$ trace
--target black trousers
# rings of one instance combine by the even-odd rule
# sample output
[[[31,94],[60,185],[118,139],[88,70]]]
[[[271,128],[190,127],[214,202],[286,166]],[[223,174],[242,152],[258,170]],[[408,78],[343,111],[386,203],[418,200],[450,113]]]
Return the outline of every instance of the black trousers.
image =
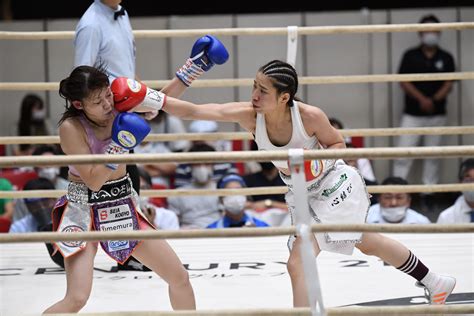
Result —
[[[128,173],[131,179],[133,188],[134,188],[137,193],[140,194],[140,178],[137,165],[135,164],[131,164],[133,165],[126,165],[126,170]],[[130,150],[130,154],[132,154],[135,152],[132,150]]]

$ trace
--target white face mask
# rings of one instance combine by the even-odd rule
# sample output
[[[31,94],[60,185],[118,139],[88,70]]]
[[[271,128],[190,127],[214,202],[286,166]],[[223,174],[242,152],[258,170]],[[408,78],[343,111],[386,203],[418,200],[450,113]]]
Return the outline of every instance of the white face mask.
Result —
[[[246,196],[240,195],[234,195],[230,196],[225,196],[223,199],[223,205],[225,210],[228,211],[233,214],[238,214],[243,211],[246,201]]]
[[[406,214],[407,210],[407,206],[393,207],[385,208],[381,206],[380,207],[381,213],[383,218],[388,222],[395,223],[401,222],[404,218]]]
[[[474,191],[463,191],[462,193],[464,197],[467,202],[474,203]]]
[[[32,113],[32,119],[36,121],[41,121],[45,119],[46,117],[46,110],[44,109],[40,110],[34,110]]]
[[[38,172],[38,176],[42,178],[45,178],[51,181],[55,181],[56,178],[59,174],[59,168],[53,167],[49,167],[45,168],[41,168]]]
[[[421,39],[422,43],[427,46],[432,47],[437,46],[439,42],[439,37],[440,37],[437,33],[433,33],[429,32],[431,33],[423,33]]]
[[[197,166],[192,168],[192,176],[195,181],[202,184],[208,182],[212,175],[212,171],[209,167],[205,166]]]

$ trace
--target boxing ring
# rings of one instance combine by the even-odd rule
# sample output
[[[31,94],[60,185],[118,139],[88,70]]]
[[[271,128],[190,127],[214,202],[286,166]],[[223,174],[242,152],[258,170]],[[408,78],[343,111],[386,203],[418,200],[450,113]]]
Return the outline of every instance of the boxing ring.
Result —
[[[172,312],[166,292],[166,284],[152,272],[116,271],[111,260],[100,250],[95,261],[94,287],[90,300],[82,312],[103,315],[357,315],[474,314],[474,224],[440,225],[322,225],[308,226],[303,209],[307,206],[306,199],[299,199],[296,225],[289,227],[202,230],[113,232],[0,234],[0,315],[37,314],[62,296],[65,286],[64,271],[54,266],[41,243],[53,241],[167,238],[188,270],[195,291],[198,311]],[[353,231],[386,233],[415,251],[435,271],[456,276],[458,283],[446,306],[427,306],[421,291],[413,286],[413,280],[377,259],[363,255],[357,250],[352,257],[323,252],[316,260],[311,260],[310,247],[306,243],[303,253],[304,268],[308,280],[320,280],[307,283],[311,308],[291,308],[291,287],[285,264],[288,258],[286,244],[287,234],[297,234],[307,239],[310,231]],[[298,169],[304,159],[352,158],[391,159],[402,157],[419,158],[435,157],[440,158],[474,156],[474,146],[446,146],[440,147],[392,148],[366,148],[317,151],[304,151],[189,153],[116,155],[87,155],[44,157],[0,157],[0,168],[8,167],[106,163],[213,162],[231,162],[289,160],[295,181],[295,192],[305,198],[304,181]],[[221,36],[256,35],[288,35],[288,62],[295,58],[294,38],[298,35],[340,34],[474,29],[474,23],[461,23],[316,27],[217,29],[148,31],[134,31],[135,38],[186,37],[210,34]],[[375,82],[444,80],[474,80],[474,72],[434,74],[301,77],[300,84],[321,84]],[[392,136],[404,134],[436,134],[449,135],[474,134],[474,126],[408,129],[382,129],[341,130],[343,136]],[[286,187],[214,190],[144,190],[141,195],[159,197],[182,195],[211,194],[217,195],[285,193]],[[474,190],[474,184],[462,184],[387,186],[367,187],[370,193],[393,192],[442,192]],[[249,133],[148,135],[146,141],[241,139],[252,139]],[[33,40],[71,39],[74,32],[0,32],[0,39]],[[4,83],[0,84],[0,90],[57,90],[58,83]],[[197,80],[192,87],[251,86],[252,79]],[[44,137],[0,137],[0,144],[41,143],[58,143],[58,136]],[[45,197],[57,197],[66,193],[61,191],[0,192],[0,198]],[[143,81],[151,87],[163,87],[167,80]]]

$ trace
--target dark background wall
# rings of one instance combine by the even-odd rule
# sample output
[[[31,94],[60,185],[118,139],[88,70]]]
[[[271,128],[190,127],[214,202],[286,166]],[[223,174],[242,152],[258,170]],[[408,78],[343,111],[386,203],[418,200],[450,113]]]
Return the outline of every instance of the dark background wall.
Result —
[[[292,12],[354,10],[360,9],[365,7],[369,9],[441,7],[474,6],[474,0],[416,0],[406,1],[380,0],[374,1],[338,0],[328,0],[324,1],[316,0],[277,0],[284,3],[277,6],[276,1],[256,0],[236,0],[232,1],[222,0],[218,1],[213,0],[178,1],[166,0],[123,0],[122,4],[127,10],[131,16],[153,16],[186,15],[230,14],[247,13],[275,13],[279,12],[286,13]],[[3,19],[13,19],[17,20],[28,19],[39,19],[48,18],[52,19],[80,17],[93,0],[48,0],[42,1],[20,0],[0,0],[2,4],[1,9]]]

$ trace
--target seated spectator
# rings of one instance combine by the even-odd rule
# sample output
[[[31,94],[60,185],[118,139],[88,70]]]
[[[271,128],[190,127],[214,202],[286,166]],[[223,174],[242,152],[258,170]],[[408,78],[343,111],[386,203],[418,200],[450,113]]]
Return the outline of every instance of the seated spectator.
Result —
[[[365,180],[376,183],[377,181],[375,176],[373,170],[370,160],[366,158],[359,158],[356,160],[356,164],[355,166],[359,171]],[[338,129],[342,129],[344,128],[342,122],[335,118],[329,118],[329,121],[334,128]],[[350,148],[354,148],[351,137],[345,137],[344,140],[345,138],[346,145],[350,144]]]
[[[192,182],[192,164],[179,164],[176,169],[175,178],[175,184],[174,182],[176,188],[182,187],[188,185]],[[212,164],[212,179],[216,182],[224,175],[228,173],[237,173],[237,169],[235,168],[234,164],[227,162],[219,163]],[[208,144],[203,142],[197,142],[199,143],[194,143],[188,152],[216,152],[215,148]]]
[[[13,218],[14,212],[14,206],[15,204],[11,198],[4,198],[0,200],[0,232],[8,232]],[[0,191],[12,191],[13,187],[11,183],[5,178],[0,178]]]
[[[162,207],[158,207],[152,203],[152,199],[148,197],[140,196],[140,206],[142,211],[150,222],[158,228],[165,230],[174,230],[179,229],[179,223],[177,215],[172,211]],[[152,188],[151,178],[149,174],[142,168],[138,168],[140,177],[140,188],[144,190],[148,190]]]
[[[35,232],[43,230],[44,227],[52,223],[51,212],[56,201],[56,198],[24,198],[22,204],[18,203],[18,205],[21,205],[26,208],[25,212],[27,215],[13,222],[10,228],[10,233],[20,233]],[[49,180],[44,178],[39,178],[37,179],[33,179],[26,183],[24,190],[55,190],[53,183]]]
[[[20,111],[20,116],[18,124],[18,136],[36,136],[53,135],[53,129],[51,124],[47,119],[47,112],[43,101],[37,94],[27,94],[22,101]],[[14,150],[14,154],[19,155],[30,155],[35,147],[30,144],[21,144]]]
[[[68,185],[69,181],[65,179],[60,176],[60,168],[52,166],[44,167],[36,166],[35,170],[40,178],[44,178],[50,180],[54,185],[55,189],[60,190],[67,190]],[[59,155],[59,153],[56,148],[50,145],[40,145],[36,147],[32,153],[32,155],[44,156],[48,156]]]
[[[51,198],[25,198],[20,200],[23,203],[16,203],[26,209],[22,212],[27,214],[20,219],[13,222],[10,228],[10,233],[21,233],[45,231],[52,231],[52,223],[51,212],[57,199]],[[47,179],[43,178],[39,178],[37,179],[33,179],[27,182],[24,187],[24,190],[55,190],[53,183]],[[64,268],[64,259],[60,252],[55,250],[55,249],[51,243],[45,243],[47,250],[52,260],[60,267]]]
[[[152,181],[152,185],[158,185],[164,188],[172,188],[172,178],[174,177],[177,165],[176,163],[172,162],[164,162],[162,163],[158,163],[140,164],[139,167],[145,170],[150,176]],[[170,149],[161,142],[143,142],[136,147],[135,146],[134,152],[140,154],[148,154],[171,153]]]
[[[222,206],[223,215],[220,219],[207,226],[207,228],[222,228],[245,227],[268,227],[269,225],[265,222],[258,219],[245,211],[246,196],[242,195],[230,195],[228,196],[220,197],[219,201]],[[234,189],[246,187],[246,185],[243,178],[236,174],[226,174],[217,183],[217,189]]]
[[[244,176],[244,180],[248,187],[257,187],[280,186],[285,186],[284,182],[280,178],[278,169],[270,162],[259,162],[261,167],[261,171]],[[247,206],[249,208],[258,211],[265,211],[272,208],[276,208],[288,211],[285,201],[284,194],[266,194],[264,195],[252,195],[252,201],[248,201]]]
[[[46,179],[53,183],[54,187],[53,189],[62,190],[67,190],[68,185],[69,181],[64,178],[60,176],[60,168],[52,166],[44,167],[40,166],[36,166],[32,169],[36,174],[32,177],[25,178],[25,187],[28,182],[38,178]],[[32,215],[28,212],[28,208],[25,204],[26,199],[17,199],[16,202],[15,209],[13,217],[13,221],[16,222],[22,219],[28,215]],[[49,145],[39,145],[33,149],[32,155],[39,156],[51,156],[60,154],[59,153],[55,146]],[[23,186],[18,189],[24,189]],[[24,175],[28,175],[25,172]]]
[[[461,195],[457,198],[454,204],[441,212],[436,223],[443,224],[468,223],[474,223],[474,190],[469,190],[467,191],[463,191]],[[458,175],[460,183],[474,183],[474,158],[470,158],[461,163]]]
[[[200,195],[198,196],[173,196],[167,198],[169,209],[177,214],[179,219],[181,228],[204,228],[220,217],[218,205],[218,196],[213,196]],[[189,164],[189,172],[191,176],[190,183],[182,186],[181,189],[208,189],[212,190],[216,188],[216,182],[214,178],[216,174],[214,165],[209,163]],[[190,150],[190,152],[211,152],[216,151],[212,147],[206,144],[196,144]]]
[[[153,186],[159,186],[163,188],[172,188],[177,164],[172,162],[166,162],[162,163],[143,164],[139,166],[143,168],[150,174]],[[152,130],[152,133],[158,134],[181,133],[186,133],[186,129],[181,119],[177,117],[170,115],[166,112],[160,111],[158,115],[151,121],[150,126]],[[135,148],[135,153],[166,153],[187,151],[190,146],[190,142],[186,140],[180,140],[176,141],[154,142],[143,142]]]
[[[159,111],[159,114],[150,122],[151,132],[157,134],[165,134],[182,133],[186,133],[186,129],[181,119],[175,116],[169,114],[163,111]],[[169,152],[183,152],[188,150],[190,146],[190,142],[186,140],[179,140],[175,141],[157,142],[163,146]]]
[[[196,120],[191,122],[188,128],[189,133],[214,133],[218,132],[218,126],[217,122],[213,121],[200,120]],[[232,142],[228,140],[218,140],[216,141],[193,141],[192,144],[206,143],[215,148],[216,151],[232,151]]]
[[[406,193],[381,193],[379,197],[379,204],[372,205],[369,210],[367,219],[367,223],[378,223],[401,224],[430,224],[430,219],[410,208],[411,198],[410,194]],[[406,180],[398,177],[387,177],[382,183],[382,185],[407,185],[408,183]]]

